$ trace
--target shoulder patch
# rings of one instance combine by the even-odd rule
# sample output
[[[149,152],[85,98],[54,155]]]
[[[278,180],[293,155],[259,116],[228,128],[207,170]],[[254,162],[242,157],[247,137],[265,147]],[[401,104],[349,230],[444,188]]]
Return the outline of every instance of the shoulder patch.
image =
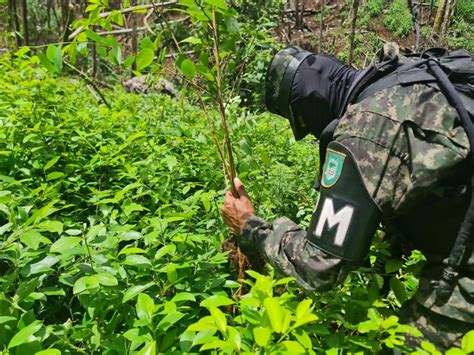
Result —
[[[345,158],[346,158],[346,154],[331,149],[327,149],[327,153],[324,166],[322,180],[322,186],[328,188],[334,185],[338,180],[341,175]]]

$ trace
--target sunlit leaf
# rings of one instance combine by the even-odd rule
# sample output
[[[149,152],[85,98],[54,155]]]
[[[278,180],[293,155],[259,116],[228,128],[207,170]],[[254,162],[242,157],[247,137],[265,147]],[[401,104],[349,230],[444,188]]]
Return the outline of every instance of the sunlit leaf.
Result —
[[[142,48],[138,53],[136,57],[136,67],[138,71],[142,70],[150,65],[153,61],[154,57],[154,53],[153,49],[149,48]]]
[[[33,335],[40,330],[43,326],[42,321],[34,321],[34,322],[25,327],[20,330],[13,336],[8,345],[8,349],[10,349],[20,345],[30,343],[39,339]]]

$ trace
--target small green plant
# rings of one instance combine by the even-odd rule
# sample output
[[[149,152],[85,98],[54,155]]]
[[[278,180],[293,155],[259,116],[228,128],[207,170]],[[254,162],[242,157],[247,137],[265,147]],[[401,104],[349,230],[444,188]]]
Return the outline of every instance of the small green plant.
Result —
[[[413,25],[412,17],[409,9],[408,8],[407,0],[393,0],[387,12],[384,16],[384,24],[394,35],[402,37],[406,36],[412,29]]]
[[[243,351],[257,353],[264,351],[270,353],[286,352],[293,353],[305,353],[314,354],[313,346],[307,326],[319,318],[313,313],[314,305],[311,299],[298,300],[286,290],[286,285],[293,279],[289,278],[278,280],[273,279],[273,275],[265,276],[249,270],[247,273],[256,281],[245,281],[250,287],[250,292],[242,296],[238,303],[224,295],[215,295],[201,302],[200,306],[206,308],[210,315],[204,317],[188,327],[186,332],[181,335],[181,342],[188,342],[189,346],[180,350],[187,351],[193,349],[201,351],[212,349],[218,349],[228,353]],[[233,307],[239,315],[233,318],[226,316],[221,307]],[[280,289],[277,296],[274,292]]]
[[[455,16],[460,18],[464,20],[472,25],[474,21],[474,2],[470,0],[459,0],[459,1],[456,8]]]
[[[384,8],[384,0],[367,0],[366,7],[365,5],[365,10],[370,17],[374,17],[380,15],[382,12]]]

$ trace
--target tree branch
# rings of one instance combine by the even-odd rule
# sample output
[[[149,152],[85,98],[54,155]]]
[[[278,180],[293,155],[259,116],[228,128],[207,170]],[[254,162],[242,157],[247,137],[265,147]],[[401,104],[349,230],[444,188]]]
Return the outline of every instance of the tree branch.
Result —
[[[168,1],[160,3],[144,5],[139,5],[130,7],[123,9],[101,13],[99,15],[100,18],[104,18],[112,14],[117,12],[123,14],[131,12],[141,11],[143,10],[147,10],[151,8],[165,7],[166,6],[177,4],[179,2],[176,0],[172,0],[174,1]],[[81,33],[84,28],[84,26],[80,26],[67,38],[70,40],[74,39],[75,37]]]
[[[71,69],[81,76],[95,91],[99,96],[104,104],[110,109],[112,108],[102,93],[93,80],[88,75],[77,68],[73,65],[66,61],[63,62]]]

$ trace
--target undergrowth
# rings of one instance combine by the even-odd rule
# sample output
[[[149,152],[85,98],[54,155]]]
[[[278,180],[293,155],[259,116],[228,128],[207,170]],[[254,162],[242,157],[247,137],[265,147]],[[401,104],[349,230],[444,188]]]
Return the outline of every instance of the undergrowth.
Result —
[[[407,0],[393,0],[390,5],[387,12],[384,16],[384,24],[394,35],[399,36],[405,36],[412,30],[413,26],[412,16],[410,11],[408,8]]]
[[[0,58],[0,332],[0,352],[15,354],[51,354],[70,353],[139,354],[201,352],[301,353],[376,352],[385,347],[407,350],[403,345],[405,334],[419,335],[418,330],[399,324],[395,313],[402,302],[416,290],[416,279],[411,272],[423,259],[416,254],[404,261],[392,259],[385,279],[366,268],[353,272],[343,284],[326,293],[303,294],[290,279],[279,279],[269,270],[267,277],[250,271],[241,299],[234,296],[240,285],[219,246],[229,233],[220,221],[219,205],[224,192],[222,169],[207,130],[207,122],[201,111],[187,103],[185,95],[175,98],[152,93],[142,96],[126,93],[118,87],[107,95],[111,108],[96,103],[85,85],[79,80],[55,77],[36,66],[38,58]],[[312,185],[318,170],[317,148],[309,138],[296,145],[286,122],[270,115],[255,115],[243,112],[234,104],[229,106],[240,175],[258,206],[259,214],[269,219],[284,214],[305,225],[310,217],[316,198]],[[385,243],[378,240],[371,255],[386,253]],[[383,285],[389,281],[394,291],[382,294]]]

